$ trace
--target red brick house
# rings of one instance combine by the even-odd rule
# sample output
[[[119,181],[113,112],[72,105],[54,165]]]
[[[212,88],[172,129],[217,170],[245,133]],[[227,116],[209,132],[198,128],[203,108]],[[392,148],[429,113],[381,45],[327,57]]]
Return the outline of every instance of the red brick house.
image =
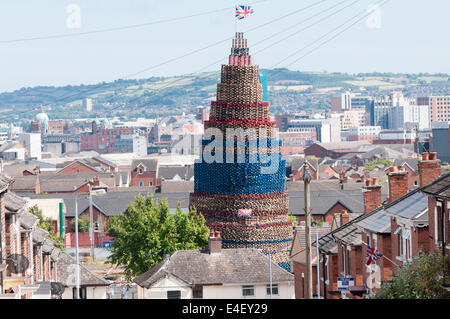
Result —
[[[159,186],[159,182],[157,178],[158,174],[159,164],[157,159],[136,159],[132,161],[131,182],[130,186],[139,187]]]
[[[82,160],[75,160],[64,167],[57,172],[57,174],[69,174],[90,173],[97,173],[98,171],[96,168],[92,167],[84,161]]]
[[[329,262],[325,272],[329,284],[324,286],[327,297],[332,298],[344,294],[351,298],[358,298],[372,290],[379,288],[382,281],[391,280],[392,276],[401,268],[404,262],[409,261],[421,251],[428,252],[437,244],[448,253],[447,244],[448,236],[439,223],[434,221],[433,216],[448,222],[448,208],[444,207],[444,214],[439,214],[439,208],[435,207],[435,198],[441,190],[446,190],[450,184],[448,175],[438,178],[440,171],[440,162],[432,155],[425,154],[418,164],[420,187],[408,193],[408,171],[395,167],[388,171],[389,196],[386,202],[382,203],[381,196],[381,187],[376,181],[367,181],[364,187],[364,204],[366,213],[322,237],[319,241],[320,251],[323,257],[334,258],[338,265]],[[354,278],[354,285],[344,292],[337,291],[332,281],[341,276],[350,276]],[[368,245],[378,250],[383,256],[376,263],[369,266],[365,265],[365,251]],[[439,228],[444,235],[439,238]],[[433,230],[436,235],[432,236]]]
[[[449,188],[450,182],[450,172],[438,178],[431,182],[429,179],[422,179],[422,181],[425,185],[423,188],[423,193],[427,195],[428,203],[428,220],[429,224],[428,243],[430,251],[437,246],[441,249],[443,254],[448,256],[448,267],[450,272],[450,213],[449,209],[450,197],[450,192]],[[433,171],[437,172],[437,163],[439,163],[435,156],[435,153],[431,153],[428,162],[426,159],[419,162],[419,167],[426,172]]]
[[[360,141],[356,142],[352,141],[353,142],[345,142],[323,143],[318,142],[306,148],[305,148],[304,152],[305,156],[314,156],[320,158],[329,157],[333,159],[337,159],[346,154],[350,152],[353,148],[366,144],[371,144],[366,141]]]
[[[291,164],[291,175],[290,180],[294,181],[303,179],[304,171],[304,167],[305,159],[303,158],[293,158]],[[317,180],[319,177],[319,169],[318,158],[309,157],[307,159],[306,157],[306,162],[309,168],[310,175],[313,180]]]

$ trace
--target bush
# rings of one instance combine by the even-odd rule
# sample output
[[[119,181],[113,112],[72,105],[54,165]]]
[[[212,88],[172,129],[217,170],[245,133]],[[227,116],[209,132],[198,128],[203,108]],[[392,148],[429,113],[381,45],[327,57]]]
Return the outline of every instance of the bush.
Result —
[[[380,299],[436,299],[443,298],[445,291],[443,287],[445,278],[449,274],[445,274],[446,270],[446,259],[437,248],[434,252],[427,254],[421,252],[418,256],[414,257],[412,262],[404,264],[401,268],[399,274],[394,277],[392,282],[383,282],[380,289],[373,298]]]

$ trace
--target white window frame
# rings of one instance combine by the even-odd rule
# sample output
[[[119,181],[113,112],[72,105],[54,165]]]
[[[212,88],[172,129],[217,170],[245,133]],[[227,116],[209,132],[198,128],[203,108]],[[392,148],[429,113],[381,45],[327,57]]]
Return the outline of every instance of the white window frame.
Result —
[[[242,288],[242,296],[245,300],[246,299],[256,298],[255,290],[255,286],[253,285],[243,285]],[[244,289],[251,289],[253,290],[253,294],[251,295],[244,295]]]
[[[276,284],[272,283],[272,297],[279,297],[279,286],[276,282]],[[266,287],[266,291],[267,297],[270,297],[270,293],[267,292],[270,292],[270,284],[267,284]],[[276,295],[273,291],[275,287],[277,289],[277,293]]]

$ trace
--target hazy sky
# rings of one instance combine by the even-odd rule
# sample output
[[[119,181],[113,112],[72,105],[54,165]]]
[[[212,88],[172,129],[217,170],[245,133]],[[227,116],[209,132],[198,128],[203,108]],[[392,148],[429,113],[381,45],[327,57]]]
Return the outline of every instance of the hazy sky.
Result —
[[[258,1],[239,2],[228,0],[193,0],[189,1],[173,0],[9,0],[0,2],[0,92],[41,85],[87,84],[114,80],[233,36],[236,26],[240,32],[253,28],[320,0],[268,0],[253,4],[255,13],[243,21],[235,22],[233,5]],[[390,0],[380,11],[380,28],[369,27],[365,19],[313,53],[288,67],[294,70],[340,72],[439,72],[450,73],[450,42],[447,37],[450,30],[450,1],[438,0]],[[325,34],[376,1],[372,0],[360,0],[353,5],[322,22],[253,56],[253,62],[264,68],[269,67]],[[229,40],[185,58],[147,71],[131,78],[142,78],[157,75],[175,75],[195,72],[223,57],[224,64],[231,44]],[[327,0],[314,7],[285,18],[246,34],[251,52],[255,52],[277,41],[276,36],[257,46],[253,44],[344,0]],[[130,25],[197,14],[228,7],[229,10],[182,20],[125,30],[63,38],[11,43],[2,43],[2,41],[59,34],[68,34]],[[356,0],[348,0],[336,8],[280,34],[279,38],[284,37],[313,23]],[[80,7],[80,28],[68,28],[67,19],[75,15],[66,12],[72,3]],[[284,67],[308,51],[304,50],[277,66]],[[219,62],[206,70],[220,70]]]

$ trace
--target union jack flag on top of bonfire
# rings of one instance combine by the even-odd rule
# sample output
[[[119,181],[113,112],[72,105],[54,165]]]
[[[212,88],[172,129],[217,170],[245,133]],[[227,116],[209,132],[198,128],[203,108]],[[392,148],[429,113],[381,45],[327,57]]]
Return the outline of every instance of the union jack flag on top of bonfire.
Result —
[[[370,265],[371,263],[375,263],[376,261],[377,260],[383,256],[382,254],[379,254],[377,250],[374,249],[376,248],[371,248],[368,244],[368,247],[366,253],[367,260],[366,265]]]
[[[252,6],[240,5],[236,5],[235,14],[235,16],[237,20],[241,20],[248,16],[249,14],[254,13],[254,10],[250,7]]]

